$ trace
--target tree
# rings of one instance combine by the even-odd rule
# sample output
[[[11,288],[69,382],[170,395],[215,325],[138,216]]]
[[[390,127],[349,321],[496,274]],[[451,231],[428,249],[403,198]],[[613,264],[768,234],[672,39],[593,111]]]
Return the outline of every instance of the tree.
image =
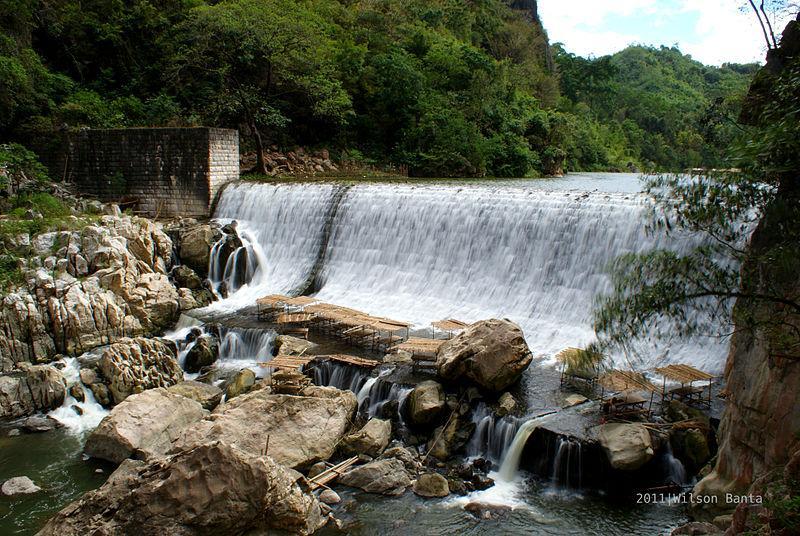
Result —
[[[332,60],[333,48],[330,34],[332,30],[319,14],[309,9],[306,3],[292,0],[228,0],[215,5],[195,8],[180,30],[183,36],[176,54],[171,80],[175,85],[185,85],[184,98],[188,100],[199,99],[202,104],[198,108],[215,123],[244,123],[251,133],[257,150],[256,172],[266,173],[264,129],[268,129],[273,140],[288,128],[294,118],[306,116],[336,124],[342,124],[351,106],[350,99],[337,79]]]
[[[648,191],[653,201],[650,231],[671,234],[690,232],[702,236],[700,243],[687,251],[656,250],[637,255],[627,255],[617,259],[612,271],[613,292],[599,300],[595,316],[595,327],[601,341],[608,346],[625,346],[635,339],[663,332],[665,327],[682,335],[709,333],[710,326],[722,318],[725,326],[762,333],[776,354],[800,359],[800,287],[797,280],[797,260],[800,256],[800,78],[800,59],[793,50],[786,50],[779,60],[783,68],[777,71],[766,68],[760,73],[761,81],[753,85],[745,105],[746,135],[731,156],[731,162],[739,170],[691,177],[662,175],[648,179]],[[800,24],[792,22],[786,32],[800,32]]]

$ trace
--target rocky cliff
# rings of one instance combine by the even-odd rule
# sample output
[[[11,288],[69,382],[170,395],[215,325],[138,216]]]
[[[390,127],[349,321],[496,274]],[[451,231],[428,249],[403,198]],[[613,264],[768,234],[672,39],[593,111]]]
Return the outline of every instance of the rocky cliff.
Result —
[[[775,200],[768,206],[751,238],[747,257],[742,268],[742,297],[737,301],[734,313],[736,325],[725,370],[727,405],[719,430],[720,446],[714,470],[695,487],[695,494],[718,496],[717,504],[702,509],[720,512],[733,509],[736,505],[727,500],[726,494],[762,494],[772,481],[784,479],[784,469],[793,457],[800,460],[800,411],[797,406],[800,383],[800,311],[795,304],[800,302],[800,258],[797,254],[797,231],[800,227],[800,170],[795,168],[773,172],[779,177]],[[768,80],[790,65],[797,65],[796,53],[800,50],[800,33],[797,22],[792,22],[784,33],[780,49],[770,52],[768,64],[756,78],[742,118],[751,122],[761,115],[757,112],[770,98]],[[784,296],[786,302],[752,299],[757,295]]]

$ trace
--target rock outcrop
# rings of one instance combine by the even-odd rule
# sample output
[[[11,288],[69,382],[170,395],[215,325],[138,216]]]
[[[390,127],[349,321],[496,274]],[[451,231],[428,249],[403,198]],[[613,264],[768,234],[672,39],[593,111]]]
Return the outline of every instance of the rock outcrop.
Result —
[[[765,208],[756,228],[751,235],[747,253],[741,269],[741,291],[733,310],[735,323],[725,370],[726,407],[718,429],[719,446],[714,470],[699,482],[692,491],[696,495],[716,496],[716,503],[693,504],[693,514],[711,516],[732,511],[738,505],[726,501],[726,495],[761,494],[770,480],[779,476],[790,461],[792,454],[800,449],[800,413],[797,402],[800,392],[800,360],[797,352],[800,327],[800,314],[796,305],[800,294],[800,261],[797,252],[797,230],[800,226],[800,185],[798,168],[795,164],[776,174],[776,198]],[[767,64],[756,75],[742,110],[742,121],[757,125],[765,106],[776,101],[776,78],[795,75],[790,69],[798,67],[800,46],[800,15],[797,20],[788,22],[778,48],[769,51]],[[779,297],[772,300],[760,300],[751,296],[763,295]],[[769,158],[782,158],[770,153]]]
[[[204,278],[208,276],[208,271],[210,254],[213,247],[222,236],[221,232],[208,224],[196,224],[182,228],[178,230],[179,250],[179,255],[181,262],[190,268],[200,276]]]
[[[418,477],[414,484],[412,489],[415,494],[425,498],[442,498],[449,495],[450,491],[447,479],[443,476],[437,473],[424,473]]]
[[[340,448],[341,452],[346,455],[355,455],[364,454],[374,458],[380,455],[387,446],[391,437],[391,433],[392,429],[390,421],[373,418],[368,421],[365,426],[356,432],[343,438]]]
[[[183,373],[177,361],[174,348],[162,340],[139,337],[135,339],[122,339],[118,342],[110,345],[103,350],[98,363],[98,367],[105,381],[114,404],[119,404],[129,396],[150,389],[175,385],[183,380]]]
[[[358,488],[366,492],[393,496],[402,494],[413,483],[402,461],[395,458],[387,458],[370,462],[366,464],[352,468],[340,476],[338,480],[340,484]]]
[[[172,242],[157,224],[142,218],[103,216],[98,224],[88,225],[77,231],[48,232],[32,237],[26,250],[16,252],[24,263],[25,285],[5,295],[0,302],[0,368],[8,372],[16,362],[42,362],[51,360],[56,354],[75,355],[125,337],[155,333],[169,326],[179,314],[178,292],[169,279],[167,271],[172,261]]]
[[[650,434],[645,426],[638,424],[608,423],[600,426],[599,435],[599,440],[607,456],[612,467],[619,470],[630,471],[638,469],[653,458],[654,451]]]
[[[445,407],[445,397],[443,387],[437,382],[429,380],[419,383],[411,392],[408,399],[408,418],[411,424],[418,426],[427,426],[433,424],[441,415]]]
[[[332,456],[339,441],[347,432],[357,407],[357,401],[353,392],[327,388],[316,387],[303,390],[303,396],[279,395],[273,394],[266,388],[242,395],[218,407],[211,415],[188,428],[173,444],[173,451],[188,450],[210,440],[223,440],[257,456],[264,451],[269,437],[268,455],[278,463],[294,468],[307,467],[318,461],[326,460]]]
[[[278,335],[275,339],[274,345],[278,355],[305,355],[312,354],[317,345],[315,343],[299,338],[286,335]]]
[[[168,388],[169,392],[183,396],[198,402],[203,408],[210,411],[216,408],[221,401],[223,393],[221,389],[213,385],[191,380],[179,383]]]
[[[66,382],[60,371],[51,365],[31,365],[27,363],[20,363],[17,369],[9,374],[0,375],[0,421],[9,420],[31,415],[37,412],[45,412],[59,407],[63,402],[66,395]]]
[[[304,535],[313,533],[325,523],[317,498],[302,489],[298,481],[302,476],[279,465],[269,457],[258,456],[222,442],[213,442],[167,457],[145,462],[128,460],[116,470],[102,487],[88,493],[59,512],[39,532],[40,536],[60,536],[132,534],[168,534],[176,536],[196,536],[212,534],[239,534],[249,531],[283,530],[290,533]]]
[[[509,320],[492,319],[477,322],[469,326],[460,334],[443,344],[437,352],[437,369],[439,376],[448,381],[469,380],[488,391],[499,392],[516,382],[532,361],[532,355],[526,343],[521,328]]]
[[[198,402],[161,388],[130,396],[112,410],[91,433],[87,440],[84,451],[90,456],[113,462],[118,464],[128,458],[147,460],[154,456],[164,454],[170,447],[172,442],[190,425],[209,414]]]

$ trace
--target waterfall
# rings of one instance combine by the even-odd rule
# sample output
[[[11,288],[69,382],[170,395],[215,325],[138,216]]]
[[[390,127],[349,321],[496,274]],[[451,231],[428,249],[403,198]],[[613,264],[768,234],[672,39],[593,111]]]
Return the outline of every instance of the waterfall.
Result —
[[[492,317],[508,318],[520,324],[535,353],[551,356],[565,347],[585,345],[595,339],[590,319],[595,297],[611,289],[606,269],[616,256],[662,246],[682,251],[696,244],[696,238],[652,235],[645,232],[646,205],[643,195],[615,192],[581,192],[557,190],[557,182],[521,181],[502,183],[471,183],[451,185],[359,184],[343,192],[332,184],[235,184],[224,191],[215,216],[239,221],[239,232],[248,234],[262,248],[264,260],[251,280],[229,298],[210,306],[232,310],[253,304],[261,295],[301,288],[315,270],[320,270],[315,296],[321,300],[427,326],[430,322],[451,316],[467,322]],[[689,341],[672,340],[641,349],[643,368],[666,362],[685,362],[716,374],[724,361],[725,347],[718,339],[698,337]],[[334,215],[330,212],[337,195],[341,197]],[[628,366],[623,357],[618,355],[619,364]],[[669,349],[666,359],[658,360]]]
[[[685,468],[682,462],[674,456],[670,442],[666,440],[665,452],[663,456],[663,462],[664,472],[666,476],[665,480],[665,484],[670,484],[683,485],[688,482],[687,473]]]
[[[222,237],[211,249],[209,257],[209,279],[212,284],[212,289],[218,298],[237,292],[250,283],[259,271],[261,267],[267,264],[267,258],[255,235],[246,229],[238,233],[242,244],[223,259],[222,253],[226,248],[226,243],[229,239],[227,235]]]
[[[383,411],[385,405],[394,402],[398,403],[397,412],[398,417],[402,422],[402,409],[408,396],[413,389],[403,385],[387,381],[382,379],[392,372],[392,369],[384,369],[377,377],[370,377],[371,372],[362,368],[328,361],[315,364],[312,371],[314,385],[330,386],[345,390],[349,390],[356,394],[359,412],[368,418],[379,417],[384,418]]]
[[[517,419],[509,416],[503,417],[497,417],[491,409],[481,402],[473,412],[472,421],[476,426],[472,436],[466,448],[468,458],[482,457],[488,459],[494,463],[500,463],[503,459],[517,432],[519,424]]]
[[[253,370],[259,378],[267,374],[267,369],[257,365],[271,360],[276,332],[268,330],[253,328],[231,328],[220,326],[219,331],[220,342],[219,347],[219,356],[215,364],[216,367],[237,369],[248,368]]]
[[[500,480],[508,481],[513,480],[517,472],[523,450],[528,439],[538,426],[538,419],[531,419],[522,424],[518,430],[510,446],[502,463],[499,473]]]
[[[576,439],[565,437],[559,437],[557,441],[556,453],[554,459],[551,477],[551,484],[557,488],[565,488],[580,489],[582,486],[582,446],[580,441]]]
[[[81,383],[79,374],[80,368],[77,358],[66,358],[61,362],[65,365],[61,371],[68,385],[77,384],[83,391],[84,399],[81,403],[68,392],[62,406],[51,411],[48,415],[62,424],[70,433],[81,434],[89,432],[98,426],[101,421],[109,412],[96,401],[92,392]],[[79,411],[74,410],[77,406]]]
[[[239,183],[230,185],[225,189],[216,208],[215,217],[226,223],[236,219],[238,235],[251,247],[255,259],[250,276],[228,299],[217,301],[209,307],[213,310],[234,311],[254,304],[256,299],[267,293],[288,293],[304,284],[318,259],[328,217],[338,187],[331,184],[304,184],[298,188],[286,185],[254,184]],[[214,277],[220,279],[227,269],[227,265],[221,277],[218,271]],[[237,272],[234,265],[230,273]]]

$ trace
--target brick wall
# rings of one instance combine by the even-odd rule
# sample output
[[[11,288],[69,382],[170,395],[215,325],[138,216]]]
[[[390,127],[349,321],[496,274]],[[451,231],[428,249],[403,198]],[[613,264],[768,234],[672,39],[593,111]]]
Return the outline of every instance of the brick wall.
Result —
[[[167,217],[180,216],[207,217],[215,196],[223,184],[239,178],[239,159],[238,132],[234,130],[207,128],[134,128],[128,129],[86,130],[75,136],[72,141],[69,177],[82,193],[92,195],[103,201],[135,202],[135,210],[151,216]]]

